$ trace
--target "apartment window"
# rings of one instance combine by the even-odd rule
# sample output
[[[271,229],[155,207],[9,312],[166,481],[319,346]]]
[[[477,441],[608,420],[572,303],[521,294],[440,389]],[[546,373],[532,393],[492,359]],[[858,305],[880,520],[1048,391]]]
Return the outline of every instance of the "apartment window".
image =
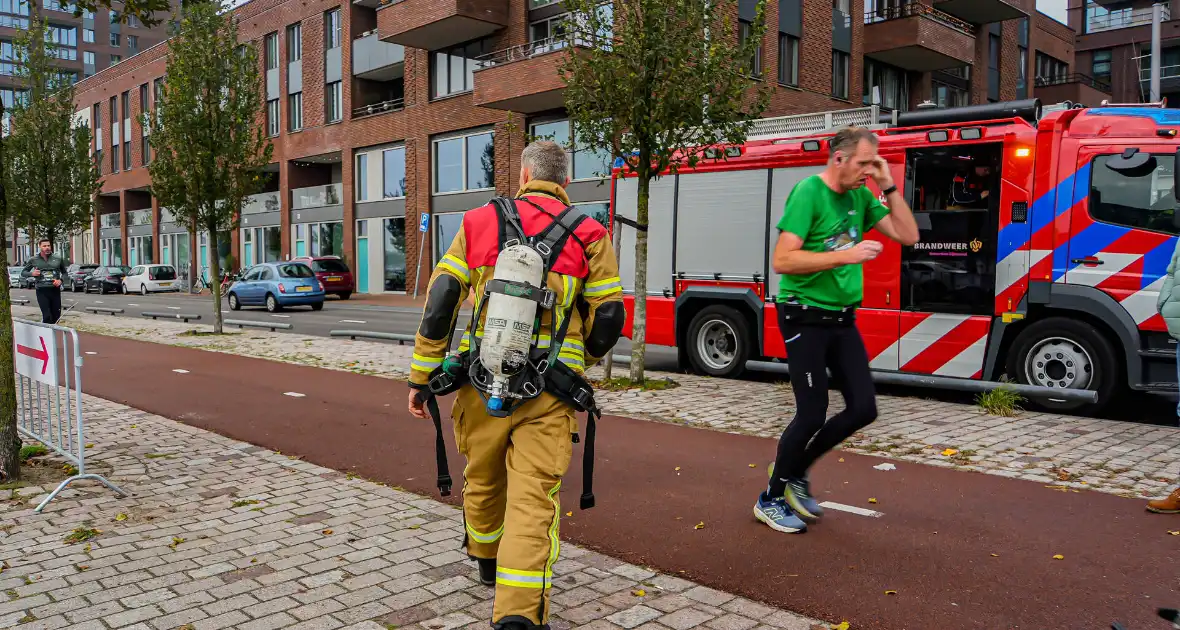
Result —
[[[298,92],[288,96],[288,113],[289,131],[294,132],[301,130],[303,126],[302,93]]]
[[[1018,49],[1019,61],[1017,89],[1017,99],[1025,99],[1028,95],[1027,71],[1028,67],[1028,49],[1021,45]]]
[[[130,141],[130,92],[126,91],[122,93],[122,112],[123,126],[121,130],[124,140],[122,149],[123,155],[123,170],[127,171],[132,168],[132,161]]]
[[[1069,70],[1068,64],[1041,52],[1036,52],[1036,80],[1039,85],[1051,85],[1063,81],[1068,74]],[[1151,61],[1147,59],[1148,64]]]
[[[886,109],[890,110],[907,111],[909,102],[908,83],[908,77],[905,71],[896,67],[872,60],[866,59],[863,74],[863,89],[862,104],[867,105],[874,104],[874,98],[880,99],[875,103]]]
[[[438,98],[471,90],[473,85],[473,74],[481,65],[477,58],[490,52],[491,43],[490,39],[483,39],[454,47],[434,52],[430,59],[430,70],[432,77],[431,98]]]
[[[571,132],[572,128],[569,120],[557,120],[533,123],[531,127],[530,134],[532,139],[553,141],[566,148],[570,156],[570,168],[569,175],[572,180],[582,180],[609,177],[612,158],[609,152],[592,150]]]
[[[470,135],[447,138],[433,141],[434,194],[491,189],[494,184],[494,169],[495,163],[493,133],[489,131]]]
[[[289,64],[301,60],[302,52],[302,44],[301,23],[297,23],[289,26],[286,31],[287,55],[287,60]]]
[[[111,127],[112,131],[111,144],[112,149],[110,162],[111,166],[111,172],[115,173],[119,172],[121,162],[119,158],[119,143],[121,142],[120,131],[118,102],[117,97],[111,97],[109,103],[109,110],[111,113]]]
[[[42,6],[44,9],[65,12],[72,12],[73,10],[69,2],[62,2],[58,0],[43,0]]]
[[[102,109],[101,104],[96,104],[92,108],[93,127],[95,131],[94,136],[94,159],[101,175],[102,165],[103,132],[102,123]],[[5,102],[6,107],[10,105]]]
[[[762,73],[761,64],[761,58],[762,48],[760,43],[748,63],[750,75],[756,77],[760,77]],[[744,46],[751,35],[752,27],[752,23],[745,20],[739,20],[739,46]]]
[[[22,16],[30,16],[30,5],[24,0],[0,0],[0,13]]]
[[[279,99],[268,100],[266,113],[268,136],[275,137],[279,136],[280,122]]]
[[[83,28],[83,43],[95,43],[95,31],[92,29],[87,29]]]
[[[141,133],[141,144],[142,150],[141,161],[141,165],[146,166],[151,160],[151,154],[149,138],[149,128],[145,121],[140,125]],[[149,112],[148,93],[148,84],[144,83],[139,88],[139,94],[140,112],[145,115]]]
[[[139,52],[138,36],[132,35],[128,35],[127,40],[129,52],[134,55]]]
[[[367,170],[368,154],[361,153],[356,156],[355,172],[356,171],[355,179],[356,199],[357,202],[363,202],[368,201],[367,174]]]
[[[555,41],[561,39],[565,36],[565,23],[568,18],[568,14],[562,14],[557,16],[536,22],[530,23],[530,42],[536,44],[552,41],[555,44],[559,42]]]
[[[133,28],[140,28],[143,26],[137,17],[133,15],[129,15],[127,19],[126,26]]]
[[[277,33],[272,33],[265,36],[265,48],[264,52],[265,66],[266,71],[273,70],[278,68],[278,48]]]
[[[845,99],[849,98],[849,70],[850,58],[849,54],[838,50],[832,50],[832,95],[837,98]]]
[[[778,68],[778,80],[780,84],[794,86],[798,85],[799,75],[799,60],[800,42],[799,38],[780,32],[779,37]]]
[[[1095,79],[1109,81],[1111,77],[1112,51],[1108,50],[1097,50],[1093,52],[1091,73]]]
[[[158,107],[160,101],[163,93],[163,78],[156,78],[153,82],[153,107]]]
[[[932,100],[939,108],[958,107],[969,105],[969,94],[967,90],[959,87],[936,81],[932,81]]]
[[[110,65],[115,65],[122,61],[122,55],[112,54],[110,56]]]
[[[326,122],[329,123],[339,122],[342,118],[342,83],[339,81],[327,84],[325,94],[326,116]]]
[[[832,7],[836,10],[842,12],[849,15],[851,11],[850,6],[850,0],[833,0]]]
[[[110,46],[117,48],[121,46],[121,35],[118,33],[110,33]]]
[[[395,198],[404,198],[406,194],[405,159],[405,150],[403,146],[398,148],[388,149],[382,152],[382,176],[383,180],[382,197],[386,199]]]
[[[342,26],[340,13],[340,9],[334,9],[325,13],[325,49],[331,49],[341,46],[342,40]]]
[[[109,24],[114,25],[120,22],[120,13],[115,10],[109,10]]]

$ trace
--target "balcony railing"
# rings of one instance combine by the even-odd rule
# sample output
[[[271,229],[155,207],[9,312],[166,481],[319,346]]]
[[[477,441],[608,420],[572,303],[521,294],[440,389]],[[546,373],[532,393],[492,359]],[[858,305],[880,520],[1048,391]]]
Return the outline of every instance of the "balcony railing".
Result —
[[[1067,74],[1045,77],[1039,76],[1035,78],[1035,87],[1045,87],[1078,83],[1085,85],[1100,91],[1110,93],[1111,89],[1110,84],[1098,80],[1088,75],[1080,73],[1071,73]]]
[[[1086,33],[1094,33],[1152,24],[1152,6],[1143,8],[1128,8],[1111,11],[1103,15],[1087,15]],[[1165,3],[1162,7],[1162,20],[1167,21],[1171,19],[1169,5]]]
[[[119,213],[109,213],[100,215],[100,228],[116,228],[121,226],[121,218]]]
[[[1160,71],[1160,79],[1166,79],[1180,77],[1180,65],[1170,65],[1168,66],[1161,66]],[[1150,82],[1150,67],[1140,69],[1140,80],[1143,82]]]
[[[127,214],[129,226],[142,225],[147,225],[151,223],[151,216],[152,212],[150,208],[138,210],[130,211]]]
[[[337,183],[327,185],[302,188],[292,190],[292,208],[296,210],[337,205],[342,204],[342,184]]]
[[[871,7],[866,4],[865,13],[865,25],[912,17],[925,17],[962,33],[974,36],[976,32],[975,26],[971,24],[932,7],[912,0],[899,5]]]
[[[280,197],[278,192],[264,192],[247,197],[242,210],[242,214],[252,214],[268,212],[278,212],[281,208],[281,204]]]
[[[392,111],[396,111],[404,109],[404,99],[399,98],[359,107],[355,108],[352,113],[353,118],[360,118],[375,115]]]
[[[488,68],[503,64],[529,59],[541,55],[568,48],[571,43],[570,38],[562,36],[563,37],[552,37],[523,44],[476,57],[476,70]],[[578,37],[573,42],[574,46],[588,48],[595,44],[591,40]]]

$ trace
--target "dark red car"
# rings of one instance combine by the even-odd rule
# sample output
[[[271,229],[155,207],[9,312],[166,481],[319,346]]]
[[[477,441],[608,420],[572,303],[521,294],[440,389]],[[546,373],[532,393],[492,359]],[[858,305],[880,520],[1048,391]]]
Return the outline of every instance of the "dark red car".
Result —
[[[323,287],[325,294],[337,294],[341,300],[347,300],[355,290],[355,284],[353,274],[345,263],[338,256],[324,256],[322,257],[297,257],[292,260],[307,264],[312,270]]]

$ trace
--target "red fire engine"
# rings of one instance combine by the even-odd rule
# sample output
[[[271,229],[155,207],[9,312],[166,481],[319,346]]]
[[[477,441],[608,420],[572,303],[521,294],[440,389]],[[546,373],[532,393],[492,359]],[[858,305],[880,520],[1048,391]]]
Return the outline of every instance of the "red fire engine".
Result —
[[[762,120],[743,146],[710,148],[701,164],[653,180],[650,195],[646,339],[649,344],[676,347],[683,365],[700,374],[727,377],[787,356],[772,307],[779,278],[769,265],[785,200],[795,184],[825,167],[828,140],[839,125],[870,125],[880,137],[880,149],[916,215],[922,240],[905,248],[872,231],[867,237],[884,242],[884,253],[864,266],[864,300],[857,317],[875,375],[885,382],[920,381],[943,388],[980,390],[1006,376],[1027,389],[1057,388],[1063,396],[1043,401],[1047,408],[1094,414],[1123,391],[1176,391],[1176,348],[1156,310],[1156,300],[1180,230],[1173,176],[1179,144],[1180,112],[1155,105],[1108,105],[1087,109],[1066,104],[1043,108],[1036,99],[950,109],[924,109],[894,116],[890,123],[878,124],[876,108]],[[635,219],[637,180],[615,168],[611,215]],[[629,314],[634,308],[634,231],[625,230],[620,263]],[[1066,394],[1085,393],[1090,402]],[[632,336],[630,316],[624,334]]]

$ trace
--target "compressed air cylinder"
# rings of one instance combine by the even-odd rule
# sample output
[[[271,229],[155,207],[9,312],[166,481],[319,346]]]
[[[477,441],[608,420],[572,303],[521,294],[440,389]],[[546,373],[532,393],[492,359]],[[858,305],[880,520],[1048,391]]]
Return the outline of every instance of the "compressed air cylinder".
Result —
[[[531,300],[503,293],[491,293],[487,307],[483,339],[480,345],[479,358],[483,365],[494,376],[487,405],[489,410],[498,411],[504,408],[504,399],[510,377],[520,371],[527,364],[538,303]],[[524,245],[515,245],[500,252],[495,268],[493,279],[539,287],[543,286],[544,263],[539,253],[532,248]]]

